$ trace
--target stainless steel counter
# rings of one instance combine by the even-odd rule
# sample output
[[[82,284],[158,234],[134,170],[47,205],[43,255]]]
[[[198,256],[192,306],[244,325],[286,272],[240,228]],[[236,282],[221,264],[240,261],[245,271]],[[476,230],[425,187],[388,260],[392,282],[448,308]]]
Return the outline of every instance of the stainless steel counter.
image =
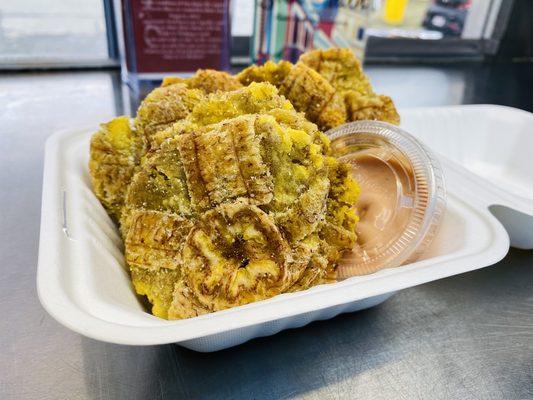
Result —
[[[74,333],[52,320],[41,307],[37,298],[35,284],[39,235],[43,149],[46,138],[57,130],[104,121],[137,103],[121,87],[117,72],[91,72],[0,75],[0,308],[3,313],[0,323],[0,399],[177,399],[267,399],[290,398],[328,399],[533,399],[533,251],[512,250],[504,260],[495,266],[403,291],[374,309],[346,315],[250,342],[235,348],[211,354],[200,354],[173,345],[146,347],[128,347],[97,342]],[[399,107],[471,103],[500,103],[533,110],[531,67],[420,67],[373,67],[367,68],[377,91],[392,95]]]

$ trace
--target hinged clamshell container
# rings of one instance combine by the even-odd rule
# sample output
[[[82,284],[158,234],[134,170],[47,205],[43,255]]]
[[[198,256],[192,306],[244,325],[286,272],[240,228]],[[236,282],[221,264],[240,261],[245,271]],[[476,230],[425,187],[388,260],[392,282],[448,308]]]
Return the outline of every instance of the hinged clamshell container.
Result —
[[[448,189],[447,207],[440,230],[431,245],[418,261],[400,267],[385,269],[369,275],[352,277],[333,284],[317,286],[305,291],[277,296],[271,299],[186,320],[168,321],[147,314],[137,299],[124,266],[122,243],[116,228],[92,192],[88,170],[89,140],[97,126],[55,134],[47,141],[44,173],[40,244],[37,282],[39,297],[46,310],[61,323],[73,330],[91,338],[114,343],[137,345],[175,343],[197,351],[213,351],[237,345],[253,338],[270,335],[285,329],[299,327],[315,320],[328,319],[338,314],[371,307],[385,300],[398,290],[494,264],[505,256],[509,248],[509,234],[513,245],[522,248],[533,248],[533,157],[529,154],[533,148],[533,115],[505,107],[485,106],[452,107],[406,110],[402,112],[402,127],[438,153]],[[500,219],[507,229],[494,217],[493,213]]]

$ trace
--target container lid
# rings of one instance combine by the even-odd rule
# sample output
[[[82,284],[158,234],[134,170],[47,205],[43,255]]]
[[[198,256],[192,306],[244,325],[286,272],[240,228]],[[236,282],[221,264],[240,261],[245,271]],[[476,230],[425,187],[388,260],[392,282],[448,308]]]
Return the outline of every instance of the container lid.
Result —
[[[413,261],[427,249],[436,233],[445,210],[445,189],[442,170],[438,162],[428,149],[408,133],[391,124],[375,121],[359,121],[342,125],[325,133],[330,137],[332,154],[352,166],[352,175],[361,187],[361,194],[356,207],[360,220],[356,229],[358,238],[355,248],[343,256],[338,268],[338,279],[372,273],[380,269],[394,267]]]

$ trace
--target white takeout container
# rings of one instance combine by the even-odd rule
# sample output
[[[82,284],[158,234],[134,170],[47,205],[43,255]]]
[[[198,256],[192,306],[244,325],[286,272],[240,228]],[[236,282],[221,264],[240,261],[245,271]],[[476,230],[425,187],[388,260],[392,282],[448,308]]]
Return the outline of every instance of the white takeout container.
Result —
[[[476,189],[478,196],[484,199],[491,211],[507,229],[513,247],[524,249],[533,249],[533,114],[525,111],[505,106],[487,105],[464,105],[432,108],[413,108],[402,112],[402,128],[409,132],[433,150],[453,162],[448,164],[446,170],[452,169],[464,177],[464,185],[455,188],[454,192],[459,195],[472,191],[471,183]]]
[[[173,343],[198,351],[213,351],[237,345],[253,338],[270,335],[285,329],[303,326],[312,321],[331,318],[338,314],[371,307],[387,299],[398,290],[494,264],[505,256],[509,248],[509,235],[513,244],[522,248],[533,248],[533,157],[529,154],[533,148],[533,114],[497,106],[462,106],[454,107],[413,109],[401,112],[404,129],[412,133],[440,155],[448,189],[448,204],[441,228],[431,247],[418,262],[364,276],[353,277],[334,284],[317,286],[305,291],[280,295],[270,299],[186,320],[168,321],[153,316],[145,312],[134,292],[124,265],[122,244],[116,228],[92,192],[88,170],[89,140],[96,126],[81,130],[58,133],[50,137],[46,144],[38,273],[37,282],[39,298],[45,309],[59,322],[77,332],[94,339],[121,344],[142,345]],[[492,210],[505,225],[510,235],[491,213]]]

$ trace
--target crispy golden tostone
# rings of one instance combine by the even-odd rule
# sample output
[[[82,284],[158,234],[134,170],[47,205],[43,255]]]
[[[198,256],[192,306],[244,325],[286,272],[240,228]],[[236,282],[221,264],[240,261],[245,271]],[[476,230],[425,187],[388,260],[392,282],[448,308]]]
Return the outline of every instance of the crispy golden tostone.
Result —
[[[355,242],[354,230],[357,219],[353,208],[358,195],[358,188],[341,163],[329,156],[329,140],[268,83],[254,83],[233,92],[216,92],[198,100],[185,117],[150,135],[151,149],[142,159],[127,189],[121,219],[121,229],[125,242],[126,260],[131,269],[132,281],[137,293],[148,296],[154,315],[171,319],[190,317],[271,297],[280,293],[305,289],[313,285],[332,281],[335,277],[335,267],[342,251],[351,248]],[[178,87],[180,94],[186,89],[179,82],[165,88]],[[153,96],[149,107],[159,108]]]
[[[125,194],[134,172],[147,150],[158,147],[166,137],[162,131],[179,121],[185,122],[185,118],[190,114],[195,105],[205,99],[205,93],[238,89],[242,86],[238,80],[227,73],[211,70],[199,70],[194,76],[188,79],[176,78],[166,78],[162,86],[151,92],[140,105],[132,129],[128,117],[119,117],[102,126],[101,130],[93,136],[91,144],[90,171],[94,189],[97,196],[109,213],[116,221],[120,220]]]
[[[100,130],[94,134],[91,140],[89,169],[94,192],[114,220],[120,220],[126,190],[129,184],[143,151],[142,141],[138,134],[130,125],[129,117],[122,116],[114,119],[108,123],[102,124]]]
[[[353,121],[360,120],[380,120],[398,125],[400,121],[398,114],[391,98],[383,95],[375,95],[367,96],[355,91],[348,91],[345,95],[345,101],[347,108],[349,119]]]
[[[294,111],[292,104],[286,99],[279,95],[278,91],[274,85],[253,83],[248,86],[232,92],[212,94],[195,108],[191,114],[191,121],[201,125],[208,125],[246,114],[255,114],[267,112],[271,110],[282,109]]]
[[[301,55],[299,61],[316,71],[324,78],[338,91],[345,92],[351,90],[366,94],[373,93],[370,83],[363,71],[361,64],[350,49],[343,48],[332,48],[328,49],[318,49]]]
[[[154,89],[144,100],[139,107],[135,121],[135,125],[138,131],[142,133],[150,145],[152,136],[175,122],[187,117],[197,103],[204,98],[204,93],[197,89],[189,89],[185,84],[174,84],[169,86],[161,87]]]
[[[154,135],[168,127],[174,123],[185,119],[196,105],[208,94],[223,91],[231,91],[239,89],[242,85],[237,78],[225,72],[208,69],[204,70],[200,69],[191,78],[169,77],[164,78],[161,87],[154,89],[143,101],[137,113],[136,126],[145,135],[150,145]]]
[[[237,78],[242,84],[247,86],[253,82],[268,82],[277,87],[281,86],[293,68],[293,64],[287,61],[280,61],[278,64],[271,61],[268,61],[262,66],[253,65],[247,68],[237,75]]]
[[[364,74],[359,62],[350,50],[333,48],[326,50],[316,50],[303,54],[296,65],[283,61],[279,63],[267,62],[262,66],[252,65],[236,76],[244,85],[253,82],[270,82],[279,88],[281,94],[285,96],[294,106],[299,111],[304,112],[307,118],[324,130],[334,127],[346,122],[364,119],[374,119],[399,124],[399,116],[390,97],[375,94],[372,90],[368,79]]]
[[[169,314],[170,318],[187,318],[193,310],[182,307],[182,298],[193,297],[192,301],[201,304],[201,308],[211,311],[215,311],[268,298],[284,292],[290,285],[294,279],[291,250],[272,218],[256,206],[238,202],[222,205],[203,214],[191,231],[185,243],[183,251],[184,262],[182,270],[185,285],[181,286],[181,293],[175,293],[178,301],[172,304]],[[301,271],[306,260],[298,260]]]
[[[329,82],[339,96],[344,97],[347,113],[347,121],[368,120],[379,120],[399,125],[400,119],[391,97],[374,94],[369,81],[363,71],[360,63],[351,50],[344,48],[331,48],[329,49],[319,49],[303,54],[298,62],[305,64],[316,71]]]
[[[189,88],[202,90],[205,94],[213,93],[219,91],[231,91],[236,90],[242,87],[242,85],[237,78],[226,72],[209,69],[199,69],[191,78],[169,77],[165,77],[161,85],[163,87],[173,85],[177,83],[185,84]]]
[[[192,226],[192,222],[189,220],[174,214],[150,210],[135,210],[132,214],[129,230],[125,240],[126,246],[125,258],[130,267],[135,267],[144,268],[156,271],[162,268],[173,269],[179,269],[182,263],[181,254],[182,245]]]
[[[180,282],[181,271],[163,268],[156,271],[135,267],[130,267],[131,279],[135,290],[139,295],[146,296],[152,306],[151,310],[154,315],[162,318],[169,319],[168,311],[174,299],[174,294],[176,282]]]
[[[322,127],[327,128],[339,125],[346,122],[346,112],[341,98],[337,96],[334,88],[317,72],[302,63],[298,63],[293,67],[280,87],[280,92],[288,98],[297,110],[303,111],[308,119],[315,122]]]

